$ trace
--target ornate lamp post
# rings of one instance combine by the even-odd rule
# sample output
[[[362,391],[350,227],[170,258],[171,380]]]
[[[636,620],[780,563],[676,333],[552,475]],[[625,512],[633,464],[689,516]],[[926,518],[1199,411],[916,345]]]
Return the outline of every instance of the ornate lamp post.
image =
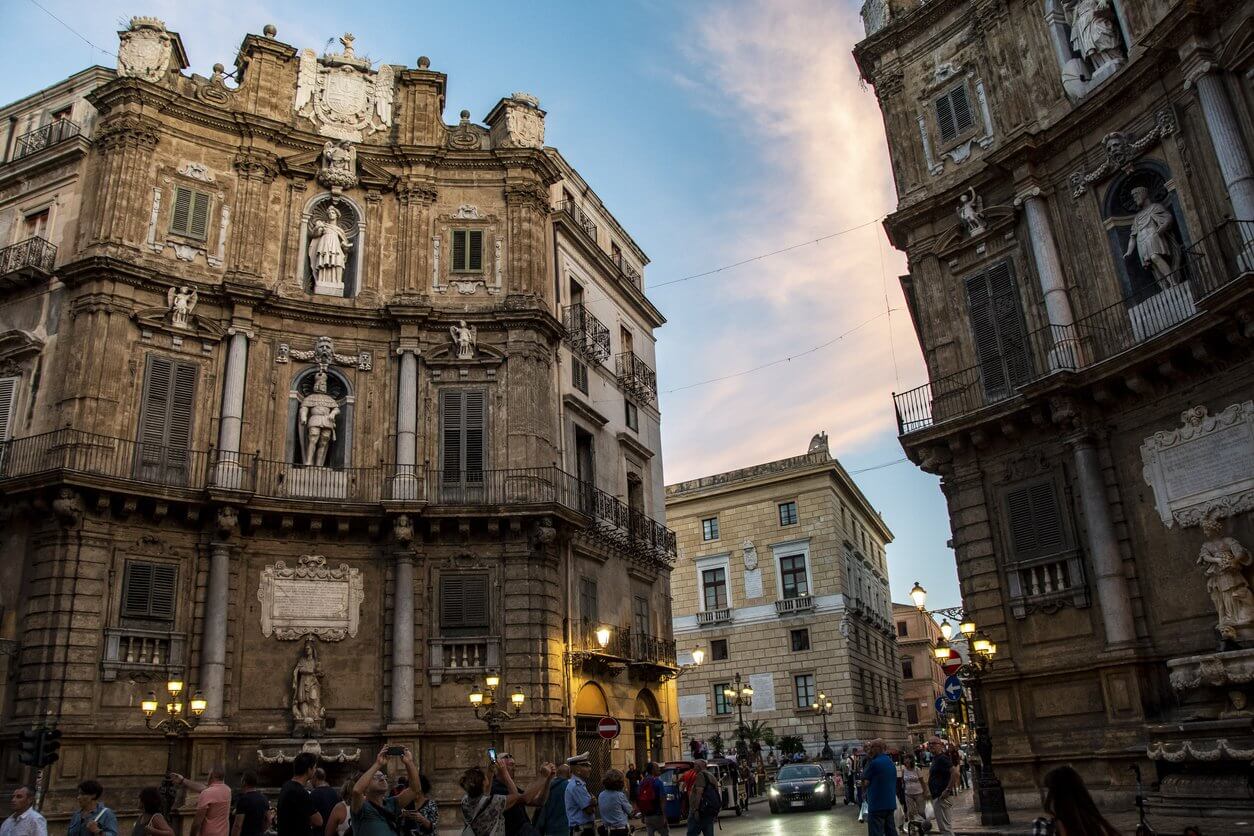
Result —
[[[742,676],[738,671],[735,675],[734,686],[725,688],[723,692],[728,704],[736,707],[738,716],[737,739],[737,751],[738,757],[743,757],[746,747],[744,736],[743,709],[752,705],[753,689],[747,682],[742,683]]]
[[[972,719],[975,727],[976,747],[980,760],[977,791],[982,825],[989,826],[1009,824],[1009,820],[1003,788],[995,773],[992,758],[992,743],[982,704],[981,679],[990,666],[997,651],[996,644],[978,631],[975,623],[960,607],[929,611],[925,609],[927,591],[917,581],[909,594],[918,610],[928,616],[938,614],[959,619],[959,631],[969,640],[969,659],[959,668],[958,675],[967,684],[970,697]],[[941,663],[951,658],[946,629],[947,621],[941,625],[943,639],[934,650],[936,661]],[[948,630],[952,636],[952,625]]]
[[[500,746],[500,734],[502,725],[518,716],[525,701],[525,695],[518,689],[510,694],[509,703],[503,708],[498,706],[496,696],[500,683],[500,676],[496,674],[488,674],[485,678],[485,688],[474,688],[469,695],[469,700],[473,707],[476,718],[485,722],[488,726],[494,749]]]
[[[830,760],[834,759],[834,753],[829,744],[827,722],[827,718],[833,711],[834,706],[831,700],[827,698],[823,692],[819,692],[817,699],[811,706],[812,710],[820,716],[822,720],[822,726],[824,745],[821,755],[822,758]]]
[[[160,787],[166,818],[170,819],[177,790],[168,776],[175,771],[175,754],[176,744],[187,737],[195,729],[208,706],[207,701],[199,691],[194,692],[186,707],[179,697],[185,691],[185,683],[180,679],[171,679],[165,684],[169,699],[164,705],[164,716],[154,720],[161,706],[155,691],[150,691],[147,697],[141,701],[141,710],[145,718],[145,726],[149,729],[164,734],[167,742],[167,752],[166,775]]]

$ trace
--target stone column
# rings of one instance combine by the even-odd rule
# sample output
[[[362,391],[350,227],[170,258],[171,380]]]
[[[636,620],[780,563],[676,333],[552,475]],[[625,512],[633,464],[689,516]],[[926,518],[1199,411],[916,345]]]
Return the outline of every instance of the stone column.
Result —
[[[1028,227],[1029,237],[1051,331],[1051,343],[1054,347],[1049,358],[1050,370],[1064,368],[1075,369],[1084,364],[1079,354],[1079,344],[1074,326],[1074,317],[1066,286],[1066,280],[1049,216],[1040,188],[1033,186],[1015,197],[1015,205],[1023,207]]]
[[[414,556],[410,548],[406,547],[396,552],[395,576],[393,594],[393,614],[391,701],[391,724],[408,724],[414,721]]]
[[[397,406],[396,469],[393,485],[393,499],[404,500],[418,498],[418,480],[416,472],[417,390],[418,364],[416,347],[402,346],[398,351],[400,361]]]
[[[1191,42],[1180,49],[1186,75],[1186,88],[1196,85],[1198,97],[1220,170],[1227,188],[1236,220],[1251,222],[1240,226],[1241,241],[1247,245],[1254,241],[1254,173],[1233,108],[1222,78],[1222,70],[1207,50],[1195,42]]]
[[[218,445],[218,462],[214,482],[215,486],[228,489],[237,489],[241,488],[243,471],[239,457],[248,348],[248,337],[243,331],[232,329],[224,378]]]
[[[1095,440],[1088,432],[1081,432],[1069,438],[1068,442],[1072,449],[1079,483],[1079,489],[1087,530],[1087,538],[1091,561],[1095,575],[1095,586],[1108,645],[1130,644],[1136,640],[1136,635],[1131,603],[1122,566],[1122,558],[1111,515]]]
[[[208,704],[202,720],[207,723],[220,723],[224,717],[225,669],[229,596],[230,545],[224,542],[212,542],[210,546],[210,560],[202,636],[201,690]]]

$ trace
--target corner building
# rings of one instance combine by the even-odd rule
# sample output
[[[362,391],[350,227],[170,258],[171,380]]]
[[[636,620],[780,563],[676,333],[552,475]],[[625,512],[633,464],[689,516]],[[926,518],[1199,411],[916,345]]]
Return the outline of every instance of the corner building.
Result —
[[[1254,745],[1248,718],[1250,625],[1228,615],[1223,585],[1248,590],[1249,576],[1231,568],[1219,579],[1195,566],[1200,552],[1254,543],[1253,494],[1254,290],[1254,86],[1254,8],[1229,2],[1008,0],[869,0],[862,6],[867,35],[853,53],[882,110],[899,202],[885,223],[889,237],[909,258],[903,289],[928,368],[928,383],[895,396],[901,444],[918,467],[942,477],[965,607],[999,650],[981,684],[988,748],[1011,805],[1036,806],[1043,774],[1059,764],[1073,763],[1103,804],[1131,805],[1134,764],[1142,768],[1161,808],[1196,815],[1251,809],[1249,754]],[[1218,626],[1224,652],[1214,654]]]
[[[233,77],[191,74],[181,38],[154,18],[135,18],[121,36],[117,71],[94,68],[13,107],[0,177],[0,229],[12,243],[0,268],[3,546],[0,635],[8,674],[0,705],[3,783],[32,779],[16,762],[16,732],[51,715],[65,732],[60,760],[49,772],[51,818],[67,813],[77,780],[98,776],[120,809],[165,769],[165,741],[145,728],[138,702],[177,675],[209,702],[201,724],[175,754],[191,774],[223,762],[232,780],[251,767],[277,788],[300,749],[319,751],[333,783],[368,762],[384,739],[412,746],[441,799],[452,799],[461,769],[485,761],[489,727],[475,717],[467,695],[490,674],[501,676],[500,703],[519,690],[526,703],[496,743],[515,755],[524,774],[585,744],[589,718],[619,717],[623,737],[599,751],[604,767],[677,751],[669,581],[676,548],[665,519],[652,334],[665,320],[643,295],[645,255],[558,151],[543,146],[545,113],[527,93],[503,98],[481,123],[443,121],[447,77],[428,66],[371,65],[345,34],[339,51],[321,55],[280,42],[273,27],[243,39]],[[583,617],[610,628],[614,642],[601,647]],[[71,115],[49,113],[64,98]]]
[[[678,536],[680,557],[674,578],[674,634],[685,663],[697,648],[705,653],[703,664],[686,670],[678,681],[684,744],[721,734],[728,752],[735,752],[738,713],[722,694],[738,673],[753,690],[752,705],[743,709],[745,724],[762,721],[779,736],[798,736],[811,757],[823,751],[823,721],[811,707],[821,691],[834,703],[826,726],[833,751],[879,736],[900,746],[906,735],[896,639],[892,621],[885,550],[893,534],[829,450],[825,432],[815,436],[805,454],[667,486],[667,514]]]
[[[911,605],[894,603],[892,609],[899,652],[903,687],[903,702],[910,744],[915,745],[924,743],[947,723],[936,715],[936,700],[942,693],[945,679],[942,669],[936,660],[934,651],[943,639],[940,628],[932,618]]]

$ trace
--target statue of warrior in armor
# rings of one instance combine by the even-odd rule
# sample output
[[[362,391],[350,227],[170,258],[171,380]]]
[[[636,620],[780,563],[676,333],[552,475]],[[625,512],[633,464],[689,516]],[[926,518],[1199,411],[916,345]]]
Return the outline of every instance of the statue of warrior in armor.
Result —
[[[299,421],[300,437],[303,442],[303,462],[305,466],[325,467],[330,446],[336,437],[336,421],[340,412],[339,402],[327,392],[327,375],[325,371],[320,370],[315,374],[312,391],[301,399],[299,411]]]

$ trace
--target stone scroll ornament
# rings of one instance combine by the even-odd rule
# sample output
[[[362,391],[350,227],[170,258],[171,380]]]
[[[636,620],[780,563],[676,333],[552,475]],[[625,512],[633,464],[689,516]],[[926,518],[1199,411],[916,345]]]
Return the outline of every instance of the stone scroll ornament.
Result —
[[[281,560],[263,570],[257,594],[261,607],[261,628],[264,636],[287,640],[298,640],[308,637],[334,642],[357,636],[360,620],[360,607],[364,599],[364,582],[359,570],[342,563],[337,567],[328,566],[324,557],[319,555],[306,555],[299,558],[298,565],[290,567]]]
[[[1184,410],[1181,416],[1182,427],[1158,432],[1143,441],[1141,448],[1144,481],[1153,489],[1156,507],[1165,526],[1198,526],[1206,517],[1225,518],[1254,509],[1254,399],[1231,405],[1212,417],[1203,405]]]

